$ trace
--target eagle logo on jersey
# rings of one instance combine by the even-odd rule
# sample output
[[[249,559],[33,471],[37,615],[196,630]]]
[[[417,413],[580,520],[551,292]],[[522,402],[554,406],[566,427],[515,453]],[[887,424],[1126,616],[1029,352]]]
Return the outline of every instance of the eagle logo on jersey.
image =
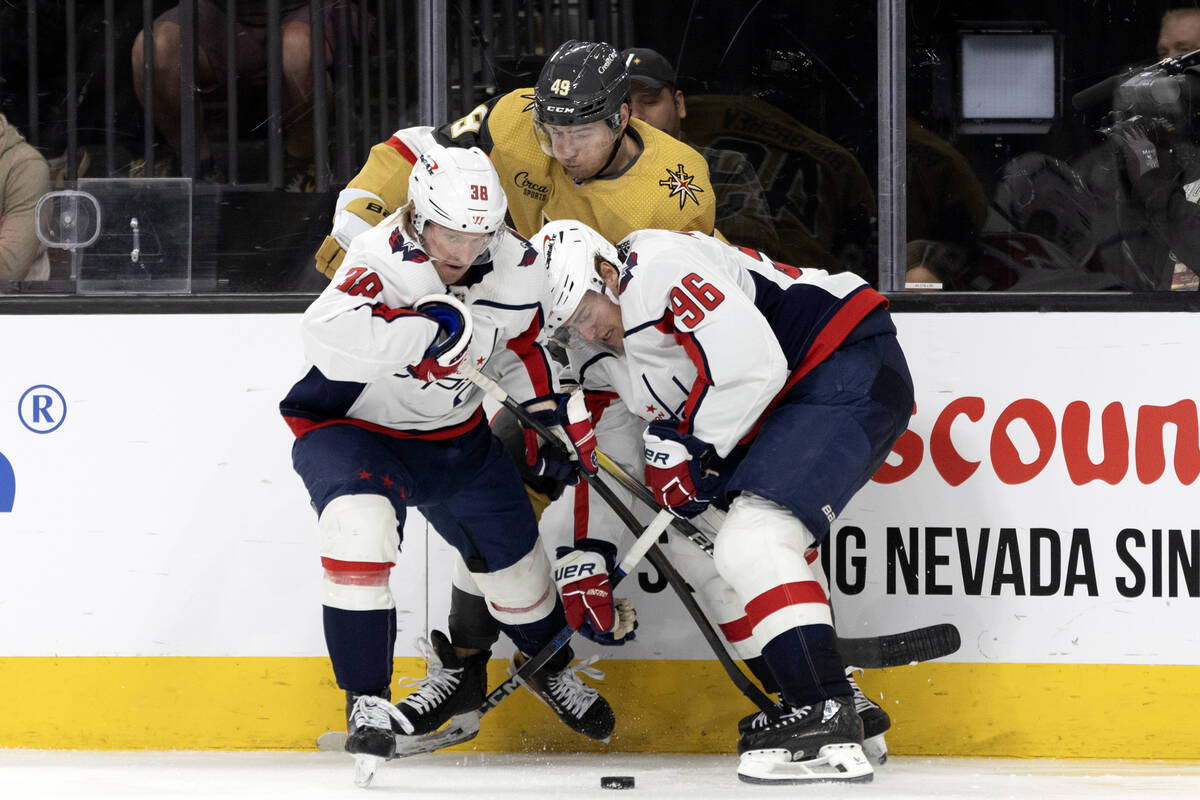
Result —
[[[531,243],[522,239],[522,242],[524,250],[522,258],[518,265],[519,266],[528,266],[534,264],[537,258],[537,252]]]
[[[619,295],[623,294],[629,281],[634,277],[632,271],[637,265],[638,258],[637,253],[631,251],[626,258],[620,275],[617,294]]]
[[[667,177],[659,181],[659,185],[669,189],[669,197],[679,196],[679,209],[683,209],[688,198],[699,206],[699,201],[696,195],[705,191],[694,183],[695,177],[686,173],[685,169],[683,164],[678,164],[675,172],[666,167]]]
[[[422,250],[405,240],[398,226],[391,233],[389,237],[389,243],[392,253],[401,252],[403,260],[419,263],[427,262],[430,258]]]

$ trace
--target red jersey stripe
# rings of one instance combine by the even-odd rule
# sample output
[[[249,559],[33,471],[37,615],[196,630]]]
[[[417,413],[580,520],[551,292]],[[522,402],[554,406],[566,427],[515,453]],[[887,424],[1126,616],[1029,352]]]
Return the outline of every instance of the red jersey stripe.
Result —
[[[743,616],[735,620],[725,623],[719,624],[719,628],[728,642],[733,643],[748,640],[752,635],[753,631],[753,627],[748,617]]]
[[[779,585],[759,595],[746,604],[746,613],[752,625],[756,625],[763,621],[767,616],[788,606],[810,603],[828,603],[827,599],[820,585],[815,581],[798,581]]]
[[[411,164],[415,164],[417,157],[399,137],[393,135],[385,143],[394,149]]]

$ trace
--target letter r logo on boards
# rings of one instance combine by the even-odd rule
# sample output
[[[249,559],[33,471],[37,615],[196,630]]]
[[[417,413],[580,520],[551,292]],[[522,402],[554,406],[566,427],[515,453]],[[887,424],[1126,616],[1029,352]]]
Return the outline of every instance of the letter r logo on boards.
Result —
[[[67,410],[66,400],[59,390],[47,384],[38,384],[23,392],[18,404],[18,412],[21,422],[29,431],[39,434],[51,433],[59,428],[63,423]]]

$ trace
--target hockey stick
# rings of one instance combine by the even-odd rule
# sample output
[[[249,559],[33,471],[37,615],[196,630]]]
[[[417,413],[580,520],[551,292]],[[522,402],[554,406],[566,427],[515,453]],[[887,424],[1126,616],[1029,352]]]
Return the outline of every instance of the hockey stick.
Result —
[[[519,670],[499,687],[488,694],[478,711],[481,715],[485,713],[514,691],[521,680],[535,673],[560,649],[567,643],[576,630],[567,625],[555,637],[536,654],[523,663]],[[672,518],[670,512],[664,509],[658,513],[648,526],[637,535],[635,541],[622,560],[610,574],[610,586],[615,589],[643,558],[666,528]]]
[[[666,576],[668,569],[675,579],[672,585],[684,606],[713,650],[714,654],[736,687],[763,711],[775,705],[736,665],[683,580],[660,552],[653,550],[651,561]],[[537,420],[525,407],[514,401],[498,383],[481,373],[472,365],[468,363],[459,367],[459,373],[473,382],[514,414],[521,424],[533,430],[547,442],[557,443],[565,452],[568,445]],[[580,474],[629,529],[636,536],[641,527],[637,519],[598,475],[592,475],[581,469]],[[712,553],[712,540],[688,523],[691,532],[686,534],[701,547],[707,546],[707,552]],[[655,506],[658,514],[671,513],[666,509]],[[668,523],[687,522],[671,516]],[[607,456],[603,456],[604,462],[613,463]],[[597,450],[598,459],[603,455]]]
[[[960,636],[955,626],[949,622],[877,637],[838,638],[838,647],[846,663],[863,668],[881,668],[901,665],[950,655],[960,647]],[[483,374],[470,363],[464,362],[459,368],[459,373],[473,382],[548,442],[559,442],[562,447],[568,447],[518,403],[494,380]],[[650,490],[597,448],[598,464],[649,508],[657,512],[661,509]],[[600,479],[581,470],[584,477],[628,527],[633,520],[632,530],[637,531],[637,521]],[[686,519],[674,518],[671,524],[691,541],[711,556],[713,550],[713,540]],[[750,682],[729,657],[722,643],[713,650],[734,683],[742,689],[742,681]],[[711,632],[711,626],[701,612],[692,615],[699,626],[701,618]],[[715,520],[714,529],[719,529],[721,521]],[[751,699],[758,704],[758,700],[748,694]],[[713,516],[720,513],[711,509]]]
[[[895,667],[951,655],[959,649],[961,642],[959,631],[952,623],[940,623],[893,634],[853,638],[838,637],[838,649],[847,665],[869,669]],[[597,450],[600,467],[651,509],[661,508],[650,491],[609,457]],[[685,520],[677,520],[674,526],[707,553],[712,554],[711,539]],[[670,576],[664,571],[664,575],[670,583]]]
[[[566,645],[576,631],[567,625],[535,654],[524,662],[516,672],[489,693],[477,709],[452,717],[449,725],[441,730],[417,736],[396,735],[396,759],[430,752],[467,741],[475,737],[480,729],[480,718],[519,688],[522,681],[535,673]],[[644,530],[636,529],[636,539],[623,558],[610,575],[610,585],[614,589],[629,575],[651,548],[673,518],[669,511],[662,509]],[[322,734],[318,739],[318,750],[344,750],[346,732],[335,731]]]
[[[600,467],[650,509],[657,509],[661,507],[649,489],[603,452],[597,449],[596,453]],[[678,518],[672,523],[676,529],[711,557],[714,545],[711,538],[701,531],[687,519]],[[699,516],[715,531],[719,531],[724,518],[721,511],[710,506]]]

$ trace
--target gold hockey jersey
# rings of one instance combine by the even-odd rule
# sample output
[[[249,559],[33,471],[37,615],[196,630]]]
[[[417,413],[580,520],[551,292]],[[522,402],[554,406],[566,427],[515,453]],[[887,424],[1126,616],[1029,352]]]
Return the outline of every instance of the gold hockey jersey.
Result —
[[[432,143],[466,147],[477,146],[489,154],[507,194],[510,221],[519,234],[529,238],[547,222],[556,219],[579,219],[616,243],[634,230],[652,228],[713,233],[716,207],[706,162],[698,151],[641,121],[631,118],[627,131],[641,143],[641,153],[620,173],[576,183],[554,158],[542,151],[535,135],[532,120],[533,89],[519,89],[483,104],[463,117],[440,128],[416,127],[400,130],[387,141],[373,146],[367,162],[339,197],[337,214],[352,213],[370,227],[406,202],[409,173],[419,154]],[[329,276],[341,261],[340,245],[330,236],[317,256],[317,268]]]

